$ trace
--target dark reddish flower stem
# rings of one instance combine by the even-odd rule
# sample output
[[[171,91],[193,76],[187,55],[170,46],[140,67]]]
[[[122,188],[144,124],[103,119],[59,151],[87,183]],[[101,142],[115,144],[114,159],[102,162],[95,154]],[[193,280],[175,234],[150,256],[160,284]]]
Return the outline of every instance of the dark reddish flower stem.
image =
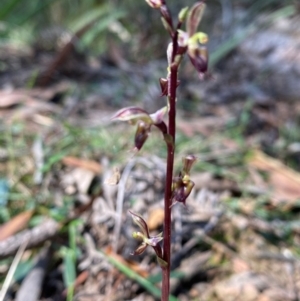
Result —
[[[170,285],[170,279],[171,257],[171,216],[172,194],[173,169],[174,163],[175,144],[176,126],[176,96],[177,80],[178,66],[174,63],[175,55],[177,51],[177,44],[178,36],[177,29],[172,38],[173,48],[172,59],[172,63],[170,67],[170,73],[168,77],[168,88],[169,110],[169,114],[168,133],[172,139],[172,143],[167,143],[167,155],[166,178],[165,186],[164,205],[164,229],[163,252],[163,259],[168,263],[167,267],[162,269],[162,292],[161,301],[169,301]]]

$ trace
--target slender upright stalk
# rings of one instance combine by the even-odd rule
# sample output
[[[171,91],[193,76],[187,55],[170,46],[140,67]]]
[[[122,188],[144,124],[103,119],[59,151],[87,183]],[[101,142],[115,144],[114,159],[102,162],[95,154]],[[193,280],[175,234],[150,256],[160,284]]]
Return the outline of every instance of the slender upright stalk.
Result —
[[[177,64],[171,64],[170,68],[170,72],[168,78],[168,89],[169,111],[168,133],[172,138],[172,143],[168,143],[167,155],[166,178],[165,186],[164,205],[164,231],[163,250],[164,260],[169,264],[162,271],[162,301],[169,301],[170,283],[171,253],[171,215],[172,193],[173,168],[174,164],[175,143],[176,135],[176,96],[177,80],[178,68]],[[176,51],[177,53],[177,43],[178,35],[176,31],[172,40],[173,45],[172,58],[172,63],[174,62]]]
[[[168,301],[170,292],[171,248],[171,208],[173,204],[180,203],[185,204],[187,198],[191,192],[195,184],[190,178],[190,170],[197,157],[192,155],[188,155],[183,158],[183,167],[178,176],[173,177],[176,133],[176,91],[179,84],[178,77],[178,69],[184,54],[187,53],[192,64],[198,72],[200,78],[203,78],[204,74],[207,70],[208,62],[208,56],[207,49],[204,45],[208,39],[207,34],[200,32],[196,32],[197,27],[201,19],[205,5],[203,0],[195,3],[190,10],[186,7],[181,10],[178,15],[178,22],[176,27],[173,26],[172,16],[169,11],[165,0],[145,0],[152,8],[160,10],[164,26],[172,38],[172,42],[167,51],[168,67],[168,74],[167,79],[160,77],[160,83],[162,92],[162,96],[168,96],[168,124],[166,124],[163,118],[167,108],[165,107],[152,114],[138,107],[129,107],[121,109],[114,115],[112,119],[125,121],[131,121],[138,124],[135,136],[135,149],[140,150],[148,137],[151,127],[156,126],[162,133],[167,146],[167,158],[164,201],[164,229],[163,233],[155,236],[150,235],[149,228],[143,217],[136,213],[129,211],[136,225],[140,228],[141,232],[134,232],[133,237],[142,241],[138,248],[131,254],[138,255],[143,253],[148,246],[152,247],[155,251],[158,262],[162,269],[162,288],[161,301]],[[186,22],[186,32],[180,29],[183,22]],[[159,243],[163,240],[163,246]]]

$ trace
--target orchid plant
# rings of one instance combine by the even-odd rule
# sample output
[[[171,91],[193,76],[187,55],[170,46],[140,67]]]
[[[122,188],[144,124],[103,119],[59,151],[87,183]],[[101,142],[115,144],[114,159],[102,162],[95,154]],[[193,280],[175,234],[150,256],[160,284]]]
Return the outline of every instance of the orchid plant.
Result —
[[[176,104],[177,100],[176,93],[177,88],[180,84],[178,77],[178,69],[186,52],[192,64],[198,73],[200,79],[204,78],[208,65],[208,52],[206,46],[209,37],[204,33],[196,31],[202,17],[204,11],[205,5],[204,1],[200,1],[194,4],[191,8],[185,7],[179,12],[176,27],[165,0],[145,0],[151,7],[160,11],[162,18],[162,23],[172,39],[167,48],[167,57],[168,65],[166,78],[160,78],[161,96],[167,96],[166,106],[154,113],[150,114],[143,109],[138,107],[127,107],[120,110],[113,116],[113,120],[127,121],[137,126],[134,140],[135,150],[139,151],[143,146],[146,141],[153,126],[157,127],[162,134],[167,147],[167,157],[164,200],[164,228],[163,233],[155,236],[150,236],[149,230],[146,221],[137,213],[129,211],[135,224],[139,227],[140,232],[133,232],[133,238],[140,240],[142,242],[132,254],[139,255],[143,253],[147,247],[152,247],[156,255],[159,264],[162,270],[162,288],[161,301],[169,301],[170,285],[171,245],[171,210],[173,205],[177,203],[181,203],[185,205],[186,201],[194,186],[194,182],[190,178],[190,171],[196,160],[195,155],[189,155],[183,158],[183,166],[181,171],[177,177],[173,175],[174,164],[176,129]],[[186,32],[181,29],[184,21],[186,24]],[[167,122],[163,121],[168,114]]]

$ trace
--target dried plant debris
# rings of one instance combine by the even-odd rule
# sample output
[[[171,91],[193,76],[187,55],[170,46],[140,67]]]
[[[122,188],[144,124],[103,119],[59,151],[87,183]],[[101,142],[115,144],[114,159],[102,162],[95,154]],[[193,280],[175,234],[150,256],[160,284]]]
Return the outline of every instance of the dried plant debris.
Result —
[[[127,67],[121,70],[100,62],[96,70],[77,61],[76,66],[82,71],[67,80],[66,73],[56,73],[53,86],[33,89],[34,67],[45,71],[48,64],[42,61],[33,62],[33,56],[22,51],[22,60],[13,48],[5,52],[0,49],[1,66],[14,64],[19,72],[3,72],[0,76],[0,283],[1,290],[17,251],[24,247],[14,274],[7,287],[6,300],[65,300],[73,289],[73,300],[155,301],[156,297],[131,275],[135,273],[155,289],[160,289],[156,257],[146,248],[143,260],[131,255],[142,242],[132,239],[132,232],[136,230],[128,212],[129,208],[142,215],[148,226],[150,238],[162,233],[164,177],[165,169],[160,133],[153,129],[143,147],[143,158],[132,151],[131,130],[109,122],[115,108],[126,105],[137,95],[145,110],[154,112],[153,99],[161,95],[160,86],[151,81],[146,70],[151,70],[151,78],[164,71],[160,61],[146,63],[141,66],[126,61]],[[184,204],[178,202],[172,207],[173,244],[171,265],[174,270],[171,280],[172,294],[179,300],[225,301],[229,300],[277,301],[300,300],[300,266],[299,261],[300,231],[299,201],[300,139],[300,106],[298,101],[290,102],[286,98],[275,99],[255,89],[252,70],[264,68],[259,64],[248,69],[244,57],[254,58],[246,52],[252,47],[249,39],[240,49],[244,53],[242,59],[237,59],[228,79],[223,81],[223,64],[213,75],[215,79],[207,82],[208,90],[203,92],[198,83],[188,79],[191,70],[183,65],[182,92],[179,98],[187,100],[178,114],[177,126],[179,133],[176,143],[177,152],[184,157],[192,151],[198,159],[190,176],[196,185]],[[293,19],[276,23],[282,36]],[[267,53],[268,57],[280,52],[277,47]],[[179,178],[179,160],[173,174]],[[133,86],[127,84],[129,76],[135,80]],[[282,67],[276,64],[276,77]],[[242,73],[236,82],[237,68]],[[270,88],[266,85],[266,77],[261,88]],[[224,65],[231,65],[232,57]],[[110,259],[114,259],[119,265],[114,265]],[[29,297],[25,297],[24,293],[32,292]],[[293,80],[288,85],[299,83]]]

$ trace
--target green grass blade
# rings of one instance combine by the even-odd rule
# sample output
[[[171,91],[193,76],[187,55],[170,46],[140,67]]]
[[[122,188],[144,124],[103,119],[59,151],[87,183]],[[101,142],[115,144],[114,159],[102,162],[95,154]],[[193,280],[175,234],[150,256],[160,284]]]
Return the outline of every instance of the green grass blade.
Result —
[[[231,51],[237,47],[240,44],[251,34],[260,28],[258,28],[253,24],[248,26],[243,32],[235,35],[219,46],[219,48],[213,52],[210,56],[210,60],[209,63],[210,67],[212,67],[216,64],[223,58]],[[294,5],[289,5],[277,10],[269,15],[269,18],[271,22],[273,22],[280,18],[293,16],[292,15],[296,13],[296,9]]]
[[[62,251],[64,266],[63,275],[64,283],[67,289],[67,301],[71,301],[73,300],[74,290],[74,285],[76,278],[76,274],[75,259],[75,255],[72,249],[64,248],[63,247]]]
[[[159,289],[155,286],[148,280],[142,277],[138,274],[114,258],[108,255],[101,251],[99,251],[100,253],[104,255],[107,260],[115,267],[129,278],[135,281],[151,294],[159,299],[161,295],[161,290]],[[169,298],[169,301],[178,301],[180,300],[171,295]]]
[[[70,25],[69,29],[74,32],[76,32],[85,27],[85,26],[98,19],[109,14],[111,9],[108,5],[101,5],[88,10],[84,13],[80,15],[71,22],[70,21]]]
[[[243,33],[242,34],[240,33],[227,40],[227,41],[220,45],[217,50],[216,50],[210,55],[209,66],[212,67],[215,65],[223,58],[240,44],[252,33],[254,32],[254,30],[253,26],[249,26],[249,28],[245,29]]]
[[[10,1],[4,6],[0,9],[0,20],[2,20],[6,18],[17,5],[21,2],[23,1],[21,0],[12,0]]]
[[[125,15],[124,12],[120,11],[117,11],[100,20],[84,35],[83,42],[85,45],[89,45],[98,37],[100,33],[107,29],[110,24],[114,21],[118,19],[119,19]]]

